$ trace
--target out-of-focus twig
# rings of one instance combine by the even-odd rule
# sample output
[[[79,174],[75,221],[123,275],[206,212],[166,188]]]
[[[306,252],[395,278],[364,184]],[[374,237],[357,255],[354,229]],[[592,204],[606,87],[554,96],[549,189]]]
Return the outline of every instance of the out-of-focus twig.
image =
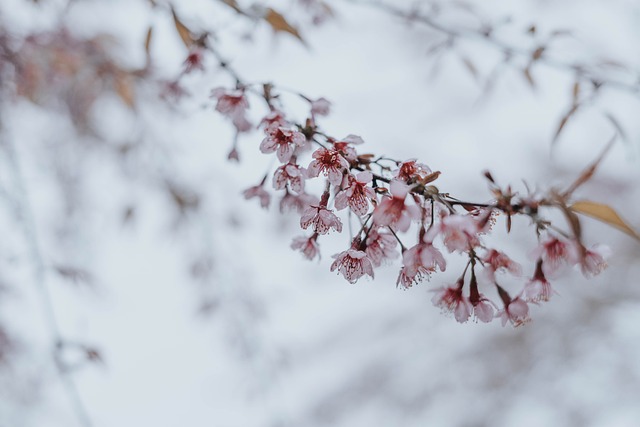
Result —
[[[476,40],[484,43],[503,53],[508,57],[517,56],[529,60],[531,64],[540,64],[563,71],[572,73],[579,80],[591,83],[595,88],[606,87],[613,88],[640,96],[640,73],[636,73],[635,82],[632,83],[612,78],[601,74],[592,66],[550,57],[545,54],[546,46],[541,45],[533,49],[527,49],[503,41],[496,36],[491,27],[471,28],[454,27],[437,21],[434,17],[417,9],[413,9],[408,11],[389,3],[376,0],[343,0],[349,3],[375,8],[391,15],[413,22],[422,24],[446,36],[451,42],[461,39]]]
[[[32,261],[34,279],[41,301],[41,305],[45,320],[47,324],[52,341],[52,349],[54,362],[62,384],[67,394],[79,423],[84,427],[91,427],[93,424],[86,408],[82,400],[78,389],[71,375],[65,368],[61,353],[65,345],[65,341],[59,327],[53,301],[47,285],[47,268],[41,252],[35,218],[30,202],[28,190],[21,169],[19,155],[15,145],[2,127],[2,115],[0,111],[0,146],[4,147],[16,187],[16,196],[15,200],[16,208],[20,218]]]

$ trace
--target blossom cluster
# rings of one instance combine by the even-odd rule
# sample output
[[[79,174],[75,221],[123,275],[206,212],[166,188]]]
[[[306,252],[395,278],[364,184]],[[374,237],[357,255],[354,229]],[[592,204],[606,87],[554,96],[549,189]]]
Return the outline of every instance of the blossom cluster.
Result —
[[[550,300],[555,292],[549,280],[557,277],[567,267],[578,266],[587,277],[598,274],[605,268],[608,248],[598,245],[588,248],[583,244],[579,234],[565,232],[540,216],[541,207],[554,207],[565,210],[568,196],[531,194],[521,196],[507,188],[500,188],[487,172],[494,200],[483,204],[463,202],[441,192],[434,184],[441,173],[414,159],[399,161],[359,152],[363,139],[355,134],[335,139],[319,129],[317,119],[330,113],[328,100],[303,97],[309,104],[309,113],[304,125],[291,121],[275,103],[273,96],[263,96],[269,109],[258,126],[265,133],[259,148],[263,154],[274,156],[278,166],[258,184],[244,191],[245,198],[257,198],[263,208],[269,207],[272,195],[269,189],[280,193],[280,209],[295,209],[300,215],[299,227],[310,234],[294,238],[291,247],[310,260],[320,257],[320,239],[328,235],[342,233],[344,226],[340,211],[348,212],[349,221],[357,221],[358,225],[345,250],[334,255],[330,270],[342,275],[349,283],[354,283],[366,276],[373,278],[377,268],[398,258],[401,262],[396,282],[397,287],[409,288],[448,268],[445,254],[456,254],[466,258],[466,266],[456,284],[435,288],[432,303],[462,323],[471,319],[486,323],[496,319],[517,326],[529,321],[529,306]],[[514,215],[525,215],[531,218],[540,243],[531,252],[532,274],[526,275],[522,266],[505,253],[485,243],[499,216],[507,217],[508,228]],[[248,86],[232,89],[218,88],[212,92],[216,110],[229,118],[239,133],[254,128],[247,120]],[[520,290],[509,292],[503,286],[507,275],[521,279]],[[307,182],[320,179],[324,184],[319,196],[310,191]],[[416,238],[411,244],[406,244],[407,235]]]

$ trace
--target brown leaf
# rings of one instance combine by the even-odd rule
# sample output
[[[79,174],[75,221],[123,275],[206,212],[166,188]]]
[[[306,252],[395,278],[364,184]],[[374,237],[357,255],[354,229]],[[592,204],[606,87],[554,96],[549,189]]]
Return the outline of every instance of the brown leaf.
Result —
[[[179,188],[169,183],[168,190],[173,201],[179,210],[182,214],[186,213],[190,211],[195,211],[199,208],[200,204],[200,196],[194,192],[184,188]]]
[[[572,103],[575,107],[578,103],[581,87],[579,81],[576,81],[573,86],[572,91]]]
[[[132,77],[128,74],[124,73],[119,73],[115,78],[114,85],[115,90],[117,94],[126,105],[131,108],[135,108],[135,94],[133,81]]]
[[[598,63],[599,66],[605,68],[613,68],[623,70],[629,70],[629,68],[627,65],[615,60],[610,59],[606,59],[601,61]]]
[[[244,13],[238,4],[236,0],[221,0],[222,2],[223,3],[227,5],[239,13]]]
[[[323,1],[320,1],[320,5],[326,15],[330,17],[334,17],[335,15],[335,13],[333,9],[330,5]]]
[[[570,208],[566,206],[563,201],[559,206],[566,218],[571,228],[572,232],[578,243],[582,244],[581,238],[582,234],[580,221],[577,215]]]
[[[104,360],[100,351],[95,348],[91,347],[85,347],[84,349],[87,360],[93,363],[97,363],[104,364]]]
[[[174,24],[179,36],[187,48],[189,50],[195,41],[194,36],[193,38],[192,33],[189,29],[177,16],[174,9],[171,9],[174,21]]]
[[[123,211],[122,216],[122,223],[125,224],[133,222],[135,218],[136,214],[136,207],[132,205],[128,205]]]
[[[624,141],[629,141],[628,135],[618,120],[611,113],[605,112],[605,116],[610,122]]]
[[[421,185],[425,185],[434,181],[437,180],[441,173],[440,171],[435,171],[425,177],[423,178],[425,179],[420,180]]]
[[[573,36],[573,32],[571,30],[563,29],[559,29],[561,30],[556,30],[552,31],[550,35],[552,38],[559,37],[568,37]]]
[[[304,43],[304,41],[301,36],[297,29],[290,24],[283,15],[271,8],[267,8],[267,10],[264,16],[264,20],[272,27],[275,32],[285,32],[290,34],[297,38]]]
[[[479,78],[479,74],[477,69],[475,65],[468,57],[462,56],[461,59],[465,67],[477,82]]]
[[[93,282],[93,278],[91,274],[87,271],[76,267],[65,265],[57,265],[53,267],[55,270],[61,277],[74,283],[74,284],[83,283],[90,286]]]
[[[153,31],[153,27],[150,26],[147,32],[147,35],[146,35],[144,47],[145,47],[145,51],[148,57],[150,54],[150,45],[152,38]]]
[[[570,118],[575,114],[578,109],[580,105],[581,104],[574,104],[566,114],[562,117],[557,129],[552,140],[552,147],[557,142],[561,133],[565,127]]]
[[[525,67],[527,68],[523,69],[523,74],[525,78],[530,85],[531,87],[535,89],[536,85],[535,81],[532,76],[530,69],[530,67]]]
[[[539,46],[532,54],[532,60],[535,61],[539,60],[542,56],[546,48],[543,46]]]
[[[614,136],[605,147],[598,157],[593,163],[583,170],[580,175],[562,195],[562,197],[566,199],[568,197],[580,186],[592,178],[597,168],[615,142],[617,135]]]
[[[614,227],[633,237],[638,240],[640,240],[640,234],[636,231],[621,218],[615,210],[608,205],[585,200],[576,202],[568,208],[572,211],[584,215],[589,216]]]

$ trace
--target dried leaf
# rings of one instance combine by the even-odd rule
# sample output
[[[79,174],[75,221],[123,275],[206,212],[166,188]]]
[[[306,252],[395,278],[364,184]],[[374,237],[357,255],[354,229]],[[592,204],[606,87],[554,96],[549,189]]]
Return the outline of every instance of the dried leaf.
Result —
[[[579,201],[568,207],[571,211],[594,218],[612,226],[635,238],[635,239],[640,240],[640,234],[636,231],[621,218],[615,210],[608,205],[590,201]]]
[[[325,2],[321,0],[320,5],[326,15],[330,17],[335,17],[335,12],[331,6]]]
[[[575,114],[578,109],[580,105],[581,104],[574,104],[566,114],[562,117],[557,129],[552,140],[552,147],[557,141],[561,133],[565,127],[570,118]]]
[[[579,81],[576,81],[573,86],[572,91],[572,103],[575,107],[578,103],[581,87]]]
[[[75,284],[81,283],[81,282],[87,285],[91,285],[93,281],[92,275],[87,271],[76,267],[64,265],[57,265],[53,267],[58,274],[63,278],[72,282]]]
[[[84,349],[85,355],[88,361],[94,363],[104,364],[104,360],[100,351],[95,348],[91,347],[85,347]]]
[[[623,70],[627,71],[630,69],[627,65],[615,60],[610,59],[606,59],[599,62],[598,65],[603,68],[611,68]]]
[[[144,47],[145,47],[145,51],[147,55],[147,58],[150,54],[150,44],[152,39],[153,31],[153,27],[150,26],[147,32],[147,35],[146,35]]]
[[[178,34],[186,47],[189,50],[195,41],[194,36],[193,38],[192,33],[188,28],[177,16],[174,9],[172,7],[172,13],[176,30],[177,30]]]
[[[129,74],[122,73],[117,75],[114,82],[115,90],[117,94],[126,105],[131,108],[135,108],[135,94],[133,80]]]
[[[222,2],[223,3],[227,5],[239,13],[244,13],[238,4],[236,0],[221,0]]]
[[[423,185],[429,184],[430,183],[438,179],[438,178],[441,174],[441,172],[439,171],[435,171],[424,177],[424,179],[420,180],[420,183]]]
[[[447,46],[448,42],[448,40],[444,40],[446,41],[441,41],[433,44],[427,49],[426,54],[428,56],[434,55]]]
[[[125,208],[122,215],[122,223],[125,224],[132,222],[135,218],[136,214],[136,210],[135,206],[130,205]]]
[[[589,180],[594,174],[597,168],[606,155],[613,145],[616,139],[617,135],[614,136],[605,147],[601,153],[592,164],[587,167],[583,171],[580,175],[564,193],[562,193],[562,197],[566,199],[568,197],[580,186]]]
[[[573,36],[573,32],[571,30],[565,29],[559,29],[561,30],[556,30],[552,31],[550,35],[552,38],[561,37],[568,37]]]
[[[559,204],[560,208],[564,214],[571,228],[573,235],[580,244],[582,244],[581,237],[581,226],[580,221],[577,215],[569,208],[563,203]]]
[[[609,120],[623,140],[628,141],[629,141],[628,135],[618,120],[610,113],[606,112],[605,117]]]
[[[532,54],[532,60],[535,61],[539,60],[542,56],[546,48],[545,46],[539,46]]]
[[[458,0],[452,2],[453,5],[460,9],[470,13],[474,15],[476,14],[475,10],[474,5],[470,3],[465,1]]]
[[[479,74],[477,69],[475,65],[468,57],[462,56],[461,59],[465,67],[476,81],[480,80],[479,79]]]
[[[531,74],[530,67],[525,67],[527,68],[523,69],[523,74],[525,78],[531,87],[535,89],[536,85],[535,81],[532,76]]]
[[[290,24],[283,15],[271,8],[267,8],[266,12],[264,16],[264,20],[272,27],[275,32],[285,32],[290,34],[297,38],[304,43],[304,41],[301,36],[297,29]]]
[[[172,200],[182,214],[184,214],[190,211],[195,211],[199,208],[200,204],[200,196],[194,192],[187,189],[179,188],[171,184],[169,184],[168,190]]]

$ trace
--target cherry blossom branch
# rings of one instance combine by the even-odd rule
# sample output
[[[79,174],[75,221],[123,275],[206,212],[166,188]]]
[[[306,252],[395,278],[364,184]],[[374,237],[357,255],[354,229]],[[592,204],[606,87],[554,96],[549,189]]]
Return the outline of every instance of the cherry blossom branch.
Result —
[[[393,171],[370,160],[376,156],[358,154],[355,147],[364,141],[353,134],[341,139],[331,137],[324,131],[316,132],[318,116],[328,114],[326,100],[310,101],[310,115],[303,126],[286,119],[284,114],[267,101],[270,110],[261,123],[266,135],[260,147],[264,154],[275,153],[281,164],[273,174],[274,190],[285,190],[285,199],[301,213],[300,225],[304,229],[312,228],[312,236],[295,238],[291,248],[299,250],[310,260],[319,255],[318,236],[342,231],[342,222],[330,207],[330,199],[335,210],[349,209],[350,213],[364,219],[362,228],[352,240],[350,249],[336,255],[330,270],[338,270],[349,282],[354,283],[364,275],[374,276],[374,268],[397,255],[395,245],[400,244],[403,262],[396,285],[407,288],[446,268],[446,261],[433,242],[439,237],[449,252],[469,253],[470,261],[455,287],[441,287],[432,302],[463,322],[473,317],[486,323],[497,317],[516,326],[529,321],[529,304],[548,300],[552,294],[547,278],[564,266],[578,265],[588,277],[604,270],[607,250],[603,247],[586,248],[577,229],[575,214],[570,212],[569,203],[570,192],[561,193],[553,190],[547,195],[518,195],[509,188],[501,189],[487,172],[494,199],[491,203],[465,202],[452,197],[431,184],[441,174],[414,160],[401,162],[393,160],[399,167]],[[541,244],[535,250],[538,268],[521,292],[513,298],[498,282],[496,273],[507,272],[520,277],[522,268],[504,253],[486,246],[482,241],[483,236],[490,233],[498,213],[506,216],[509,231],[513,215],[530,216]],[[249,104],[241,83],[240,89],[214,91],[217,111],[229,117],[239,131],[247,132],[245,112]],[[556,208],[565,213],[573,233],[566,233],[538,216],[540,208]],[[482,279],[485,284],[493,283],[503,305],[502,309],[478,290],[478,280],[475,272],[476,262],[483,266]],[[305,193],[304,182],[322,175],[326,176],[325,188],[319,201]],[[245,191],[245,198],[259,197],[262,207],[268,207],[271,198],[263,179],[259,184]],[[398,232],[407,233],[419,217],[418,243],[410,248],[401,242]],[[319,146],[313,153],[311,163],[306,168],[298,163],[304,153],[310,150],[312,144]],[[464,293],[466,272],[470,264],[472,268],[468,296]],[[540,228],[545,232],[545,239],[540,238]],[[369,218],[373,224],[364,231]],[[373,166],[379,169],[375,175],[371,172]]]
[[[237,144],[239,136],[254,129],[245,114],[249,106],[249,98],[256,96],[263,100],[268,110],[261,123],[265,136],[260,148],[264,154],[275,153],[281,164],[271,176],[274,190],[284,191],[280,209],[293,208],[301,213],[300,224],[303,229],[312,229],[312,236],[295,238],[291,247],[300,250],[309,260],[319,256],[319,237],[342,230],[342,221],[333,211],[348,208],[350,216],[359,217],[362,227],[355,236],[350,236],[350,248],[336,255],[331,267],[353,284],[364,275],[374,276],[374,268],[399,255],[395,249],[399,242],[403,263],[396,285],[407,288],[446,268],[446,260],[435,244],[438,237],[450,253],[467,253],[470,259],[461,277],[454,286],[443,286],[437,290],[432,302],[462,322],[472,318],[489,323],[495,316],[516,326],[529,321],[529,305],[549,300],[553,293],[548,278],[563,267],[578,265],[587,276],[599,273],[606,265],[607,248],[597,245],[588,249],[582,244],[579,222],[575,213],[586,213],[569,205],[574,186],[563,192],[552,190],[547,194],[530,194],[520,196],[508,187],[501,189],[487,173],[494,199],[491,203],[474,203],[459,200],[431,185],[440,174],[413,160],[402,162],[369,154],[358,154],[355,146],[363,142],[361,138],[351,135],[341,139],[332,137],[318,126],[317,119],[329,113],[329,103],[322,98],[315,100],[296,91],[280,89],[270,83],[246,83],[219,52],[208,46],[206,33],[198,35],[187,29],[173,12],[176,26],[190,52],[185,67],[199,68],[200,50],[212,53],[220,68],[236,81],[233,89],[218,88],[212,92],[218,111],[230,119],[237,131],[230,158],[238,161]],[[500,283],[505,272],[517,277],[522,276],[522,268],[505,254],[484,244],[482,236],[489,234],[497,213],[505,214],[509,231],[512,215],[530,216],[540,243],[534,251],[536,264],[535,272],[519,293],[512,296]],[[292,93],[310,104],[310,113],[306,120],[292,121],[279,107],[282,92]],[[245,198],[258,198],[263,207],[268,207],[272,195],[266,190],[268,174],[259,184],[245,191]],[[539,215],[542,208],[558,209],[563,213],[572,232],[568,233]],[[402,243],[398,233],[414,229],[413,220],[422,217],[417,244],[408,248]],[[322,174],[326,177],[324,190],[320,199],[305,191],[305,181],[314,179]],[[502,307],[480,292],[480,285],[493,284]],[[320,147],[313,154],[311,163],[306,168],[299,163],[313,145]],[[394,163],[396,171],[381,163],[383,159]],[[471,277],[466,282],[466,272],[471,265]],[[481,267],[479,275],[475,274],[478,263]]]
[[[272,83],[247,83],[207,41],[206,33],[198,35],[189,30],[181,35],[187,47],[212,52],[220,68],[235,80],[235,88],[216,88],[212,92],[216,110],[232,121],[238,135],[252,132],[255,127],[247,117],[251,97],[263,100],[267,110],[258,126],[265,133],[259,150],[265,154],[274,154],[280,165],[257,184],[243,192],[246,198],[258,198],[262,207],[268,207],[272,197],[267,189],[270,175],[273,190],[285,192],[280,202],[281,210],[290,209],[299,211],[301,228],[313,232],[310,236],[296,237],[291,246],[309,259],[319,257],[319,237],[334,233],[342,233],[343,223],[335,212],[347,209],[350,215],[359,218],[362,226],[355,236],[350,236],[348,249],[336,255],[330,269],[343,275],[348,282],[354,283],[364,276],[374,277],[374,269],[402,254],[402,264],[396,284],[404,289],[425,280],[438,271],[445,271],[447,262],[436,244],[439,240],[449,253],[467,254],[469,261],[455,285],[438,288],[432,302],[462,322],[472,318],[486,323],[499,316],[504,324],[520,325],[529,321],[529,305],[549,300],[553,293],[548,279],[565,267],[578,266],[586,277],[600,273],[606,266],[607,248],[598,245],[587,248],[582,241],[580,221],[576,213],[594,213],[577,209],[570,203],[573,191],[592,176],[602,156],[567,190],[521,195],[508,187],[499,186],[489,172],[485,173],[493,197],[490,202],[477,203],[458,200],[432,184],[441,175],[413,159],[403,161],[358,152],[358,146],[365,142],[359,136],[333,137],[319,126],[319,120],[330,113],[330,103],[323,98],[316,99],[291,90],[280,90]],[[505,288],[501,275],[507,273],[517,278],[522,276],[522,267],[503,252],[485,245],[484,238],[491,233],[497,215],[505,215],[507,230],[511,230],[512,217],[520,215],[531,218],[539,244],[534,250],[535,270],[519,292],[511,295]],[[304,120],[293,120],[281,107],[280,97],[285,92],[296,96],[309,103],[309,112]],[[557,209],[563,214],[571,231],[567,232],[540,215],[542,209]],[[306,181],[324,179],[324,189],[319,197],[307,192]],[[495,288],[501,307],[480,291],[480,285]],[[408,247],[401,240],[399,233],[417,235],[417,243]],[[236,137],[229,158],[239,160]],[[312,150],[311,160],[306,167],[301,162]],[[173,12],[178,30],[185,26]],[[395,169],[382,163],[383,159],[394,164]],[[469,266],[472,274],[467,281]],[[544,57],[540,51],[536,60]]]

